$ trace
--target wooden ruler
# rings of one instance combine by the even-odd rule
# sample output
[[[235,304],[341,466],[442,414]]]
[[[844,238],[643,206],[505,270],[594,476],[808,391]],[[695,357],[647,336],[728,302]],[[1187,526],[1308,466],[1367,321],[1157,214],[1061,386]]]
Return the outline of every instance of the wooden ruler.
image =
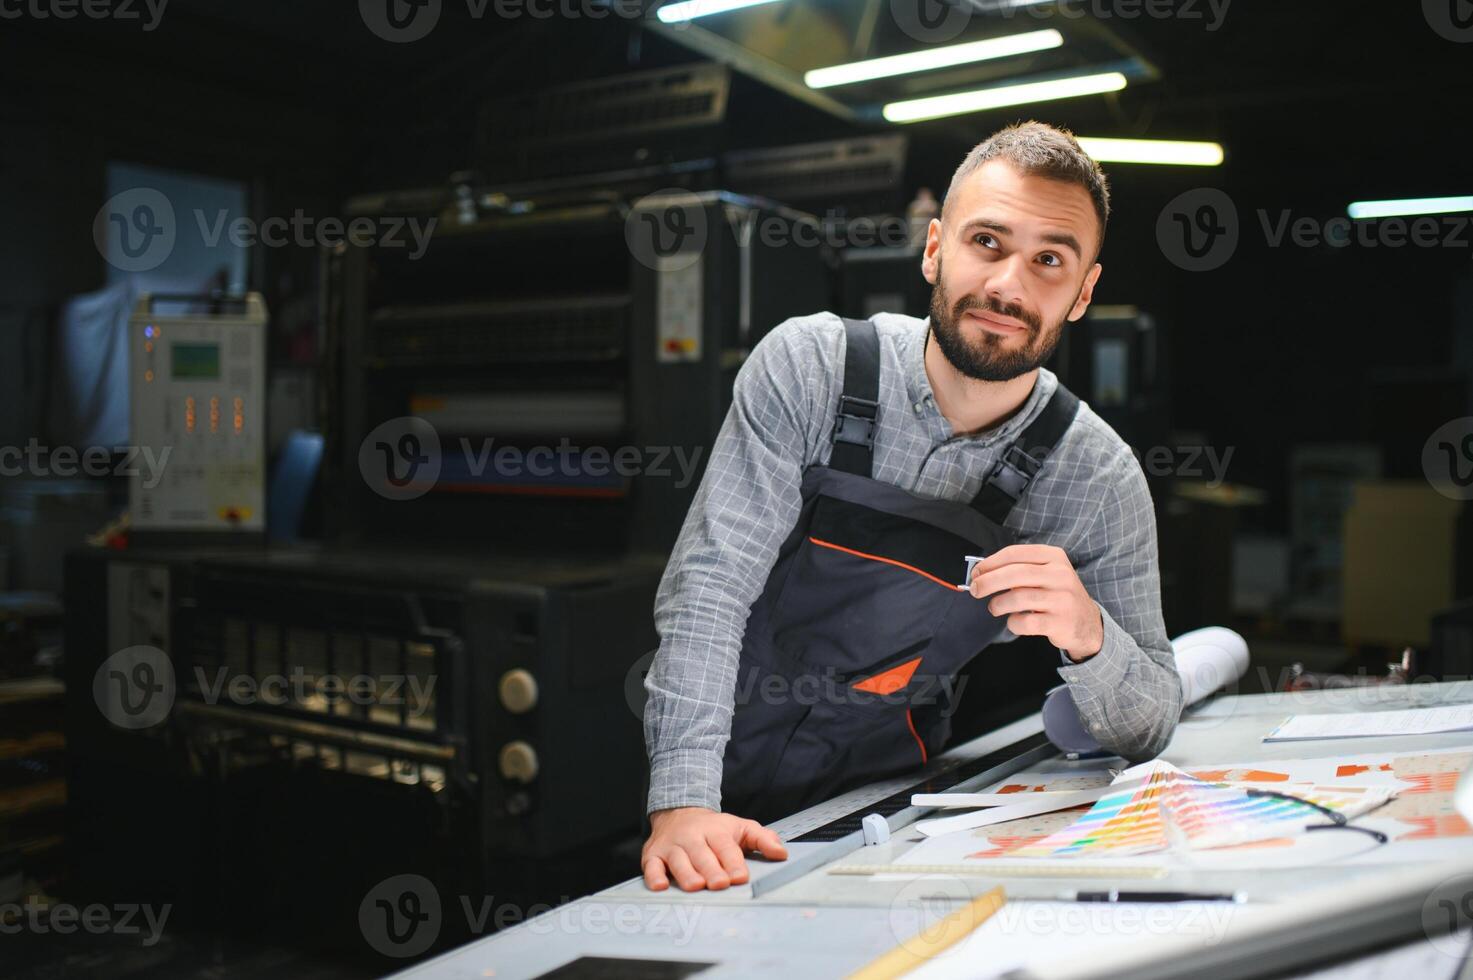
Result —
[[[911,937],[851,975],[848,980],[891,980],[917,968],[962,940],[985,922],[1005,904],[1005,892],[999,885],[955,912],[950,913],[933,926],[924,926],[916,936]]]

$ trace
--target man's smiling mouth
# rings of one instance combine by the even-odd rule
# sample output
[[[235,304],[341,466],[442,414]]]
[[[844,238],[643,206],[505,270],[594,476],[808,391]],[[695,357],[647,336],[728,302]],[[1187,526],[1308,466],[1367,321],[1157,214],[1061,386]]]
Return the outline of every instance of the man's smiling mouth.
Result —
[[[1027,331],[1027,326],[1019,320],[989,311],[973,310],[968,310],[965,315],[972,317],[985,329],[997,334],[1008,336]]]

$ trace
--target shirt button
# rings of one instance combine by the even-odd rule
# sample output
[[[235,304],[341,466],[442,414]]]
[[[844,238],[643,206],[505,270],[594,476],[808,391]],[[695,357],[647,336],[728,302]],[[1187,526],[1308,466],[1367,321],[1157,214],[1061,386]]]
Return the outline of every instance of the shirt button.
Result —
[[[922,412],[923,406],[922,402],[917,402],[913,406],[916,413],[919,414]]]

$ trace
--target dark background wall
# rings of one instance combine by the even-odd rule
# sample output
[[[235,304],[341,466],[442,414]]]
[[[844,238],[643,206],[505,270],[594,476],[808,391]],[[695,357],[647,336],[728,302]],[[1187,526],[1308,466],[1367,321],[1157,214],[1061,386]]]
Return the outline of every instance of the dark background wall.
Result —
[[[1287,448],[1308,441],[1369,441],[1382,445],[1390,476],[1415,476],[1424,439],[1440,423],[1467,411],[1462,376],[1468,370],[1470,319],[1470,231],[1452,248],[1270,247],[1258,211],[1328,220],[1357,199],[1468,193],[1472,185],[1462,113],[1470,87],[1470,51],[1430,30],[1417,7],[1305,1],[1292,4],[1233,5],[1217,31],[1185,21],[1114,22],[1161,66],[1164,81],[1112,95],[1028,107],[1027,113],[1084,133],[1214,139],[1228,147],[1227,165],[1213,170],[1113,165],[1115,209],[1097,302],[1139,304],[1165,325],[1173,359],[1173,423],[1234,451],[1230,478],[1270,490],[1269,524],[1283,528]],[[6,21],[0,77],[10,95],[0,108],[0,307],[7,351],[0,414],[9,441],[38,431],[45,316],[67,297],[102,285],[106,275],[90,234],[110,159],[245,180],[258,214],[331,213],[353,192],[432,184],[475,162],[474,119],[485,100],[572,80],[695,60],[691,52],[619,20],[472,20],[453,2],[432,37],[410,45],[387,44],[365,30],[353,4],[227,3],[222,0],[174,0],[154,31],[113,21]],[[1156,241],[1156,218],[1172,197],[1202,185],[1224,188],[1239,208],[1242,241],[1232,260],[1214,272],[1186,273],[1167,261]],[[722,140],[727,147],[776,145],[863,132],[739,74]],[[911,126],[911,184],[942,188],[969,145],[1022,113],[1004,110]],[[311,256],[262,248],[252,266],[252,284],[267,291],[305,288]]]

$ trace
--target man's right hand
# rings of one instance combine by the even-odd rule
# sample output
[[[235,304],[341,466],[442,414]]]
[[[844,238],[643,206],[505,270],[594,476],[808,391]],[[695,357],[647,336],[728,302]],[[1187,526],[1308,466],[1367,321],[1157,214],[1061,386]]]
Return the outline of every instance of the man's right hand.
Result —
[[[641,862],[646,887],[654,891],[667,890],[671,876],[682,890],[695,891],[705,888],[719,890],[749,881],[744,853],[755,850],[770,859],[783,860],[787,857],[786,849],[777,834],[756,821],[699,807],[680,807],[650,813],[651,833],[643,848]]]

